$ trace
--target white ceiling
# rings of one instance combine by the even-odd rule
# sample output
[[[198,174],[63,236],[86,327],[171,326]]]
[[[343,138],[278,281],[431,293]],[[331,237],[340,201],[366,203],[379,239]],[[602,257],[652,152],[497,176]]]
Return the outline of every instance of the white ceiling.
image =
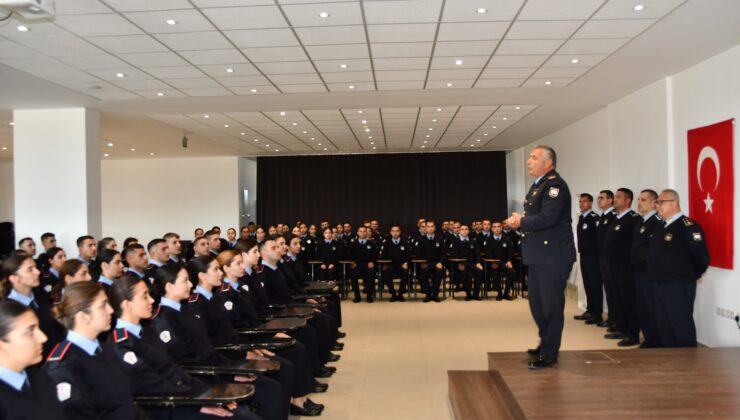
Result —
[[[730,0],[428,0],[57,0],[57,16],[51,21],[0,21],[0,63],[8,67],[0,68],[1,107],[88,106],[103,111],[103,146],[112,158],[154,155],[175,156],[186,152],[172,149],[184,132],[204,150],[188,149],[188,155],[215,154],[241,155],[403,151],[475,149],[504,150],[528,143],[639,87],[738,43],[739,2]],[[0,114],[0,145],[10,148],[9,113]],[[106,147],[108,142],[129,146],[127,152]],[[21,87],[32,84],[40,87],[30,92]],[[30,28],[25,33],[17,30],[19,24]]]

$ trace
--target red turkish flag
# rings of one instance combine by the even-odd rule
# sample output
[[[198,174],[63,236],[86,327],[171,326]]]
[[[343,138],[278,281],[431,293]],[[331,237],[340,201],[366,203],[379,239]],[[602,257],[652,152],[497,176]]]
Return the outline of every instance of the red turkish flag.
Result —
[[[712,266],[729,269],[733,269],[734,221],[734,202],[733,137],[734,120],[729,120],[688,131],[689,210],[689,214],[704,230]]]

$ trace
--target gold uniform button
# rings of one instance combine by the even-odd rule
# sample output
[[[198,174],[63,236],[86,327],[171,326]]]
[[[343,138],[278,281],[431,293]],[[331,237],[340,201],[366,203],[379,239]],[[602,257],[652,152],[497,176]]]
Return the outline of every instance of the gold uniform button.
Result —
[[[544,244],[547,245],[548,243],[548,241],[544,241]]]

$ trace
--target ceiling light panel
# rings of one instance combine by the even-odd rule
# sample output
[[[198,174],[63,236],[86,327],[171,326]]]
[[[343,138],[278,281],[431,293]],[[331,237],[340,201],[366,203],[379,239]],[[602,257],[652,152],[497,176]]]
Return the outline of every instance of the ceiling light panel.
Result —
[[[96,14],[94,15],[80,15],[58,16],[55,19],[55,23],[72,32],[80,36],[102,36],[125,35],[131,35],[144,34],[141,30],[118,14]]]
[[[309,59],[301,47],[272,47],[268,48],[243,48],[242,50],[252,62],[257,63],[265,62],[292,61],[305,61]]]
[[[390,2],[364,2],[365,18],[368,24],[417,23],[426,23],[437,22],[439,18],[442,0],[397,0]]]
[[[157,39],[173,50],[179,51],[200,50],[223,49],[228,49],[232,48],[232,44],[222,35],[218,32],[214,31],[209,31],[205,32],[196,32],[182,33],[162,34],[154,35]]]
[[[479,40],[494,40],[501,39],[509,26],[509,22],[475,22],[471,23],[442,23],[439,28],[438,41],[456,41]]]
[[[288,28],[288,24],[277,6],[270,6],[240,7],[213,8],[204,8],[200,10],[221,30],[257,29],[264,28]]]
[[[292,30],[288,28],[279,28],[275,29],[265,29],[235,30],[225,31],[224,33],[237,47],[244,48],[271,47],[296,46],[300,45]]]
[[[163,45],[152,37],[148,35],[129,35],[127,36],[115,36],[87,37],[86,39],[97,46],[113,54],[132,53],[165,52],[169,50]]]
[[[366,40],[364,28],[362,25],[355,25],[353,26],[333,26],[323,27],[301,28],[296,28],[296,32],[303,45],[321,45],[344,44],[354,44],[352,43],[364,44]]]
[[[421,42],[415,43],[401,42],[399,43],[371,43],[370,46],[374,58],[389,58],[428,57],[431,53],[433,45],[433,42]]]
[[[437,24],[431,23],[423,24],[399,24],[367,25],[369,41],[373,43],[416,42],[430,42],[434,40],[437,28]]]
[[[283,5],[282,9],[293,27],[325,26],[360,25],[363,24],[361,11],[359,2],[344,2],[340,3],[329,3],[301,4]],[[328,12],[330,16],[327,18],[318,17],[321,12]]]
[[[575,20],[573,21],[520,21],[514,22],[506,35],[506,39],[568,39],[584,22]]]
[[[605,0],[559,0],[555,1],[549,0],[529,0],[525,5],[518,16],[518,20],[585,20],[607,1]]]

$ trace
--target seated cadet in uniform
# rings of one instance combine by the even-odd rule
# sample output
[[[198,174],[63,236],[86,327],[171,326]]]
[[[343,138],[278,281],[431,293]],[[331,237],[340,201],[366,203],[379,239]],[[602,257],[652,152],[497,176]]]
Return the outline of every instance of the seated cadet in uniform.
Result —
[[[477,242],[478,241],[481,250],[485,255],[485,250],[486,244],[484,244],[491,236],[491,221],[488,219],[484,219],[481,223],[481,229],[479,233],[476,237]]]
[[[245,226],[242,226],[240,229],[239,239],[242,240],[249,238],[251,233],[249,224]],[[252,223],[254,222],[249,222]]]
[[[147,243],[147,249],[149,254],[148,265],[145,271],[145,276],[152,285],[155,273],[158,268],[160,268],[168,263],[170,254],[166,241],[164,239],[156,238]]]
[[[427,261],[420,264],[418,276],[423,291],[426,295],[423,302],[429,302],[433,300],[436,302],[441,302],[438,296],[441,283],[445,272],[446,252],[444,241],[440,236],[435,235],[435,223],[431,220],[426,220],[426,232],[424,236],[421,236],[415,246],[417,258]]]
[[[208,230],[204,236],[207,242],[208,251],[209,255],[214,256],[218,255],[221,249],[221,242],[220,233],[212,230]]]
[[[20,240],[18,245],[18,249],[25,251],[27,254],[33,258],[36,254],[36,243],[31,237],[27,237]]]
[[[234,249],[236,245],[237,241],[237,237],[236,230],[233,228],[228,228],[227,231],[227,237],[226,239],[228,243],[228,248],[230,249]]]
[[[164,344],[168,355],[177,363],[183,366],[196,366],[211,365],[215,366],[232,365],[233,361],[216,350],[210,340],[206,325],[193,311],[193,306],[183,304],[191,295],[192,286],[186,269],[173,266],[165,266],[155,273],[155,290],[160,299],[160,304],[154,312],[152,319],[143,335],[144,339],[154,345],[157,340]],[[281,383],[267,376],[236,376],[228,379],[234,382],[249,382],[256,386],[256,391],[252,401],[258,414],[265,420],[286,420],[288,416],[288,404]]]
[[[267,307],[269,298],[263,284],[257,278],[256,272],[261,256],[256,241],[251,238],[240,242],[237,246],[237,251],[241,253],[245,271],[245,276],[239,279],[240,288],[245,292],[258,314],[267,314],[271,311]],[[330,360],[332,355],[329,348],[325,349],[319,343],[318,333],[312,325],[307,326],[289,334],[304,344],[308,351],[311,361],[315,377],[322,378],[330,377],[335,372],[337,368],[330,368],[323,365]],[[257,326],[258,322],[253,322],[251,326]]]
[[[152,315],[152,307],[154,300],[149,294],[149,288],[145,281],[136,277],[128,276],[117,282],[110,290],[110,297],[116,319],[116,327],[107,342],[113,347],[120,369],[126,374],[132,386],[132,393],[136,396],[182,396],[197,395],[209,389],[207,384],[191,376],[174,363],[167,353],[163,346],[155,346],[142,339],[144,331],[140,321],[150,319]],[[166,408],[148,408],[144,410],[150,418],[166,420],[171,418],[180,419],[207,420],[216,417],[227,417],[244,420],[259,418],[244,407],[240,407],[233,401],[223,407],[213,406],[181,406],[170,409]]]
[[[94,262],[95,256],[96,258],[97,249],[94,237],[89,235],[85,235],[78,238],[76,242],[78,248],[79,254],[77,259],[84,263],[89,268]]]
[[[264,242],[266,238],[266,232],[264,228],[260,226],[256,228],[255,233],[255,239],[257,240],[258,244]]]
[[[51,315],[51,300],[48,294],[37,289],[40,283],[39,274],[34,261],[30,256],[24,254],[10,256],[3,261],[0,272],[0,296],[5,299],[15,301],[32,308],[39,321],[39,327],[50,340],[44,346],[44,355],[48,355],[54,345],[63,338],[65,333],[63,328]]]
[[[110,249],[103,249],[97,256],[96,260],[100,268],[101,273],[97,280],[107,291],[110,286],[123,275],[123,266],[121,254],[118,251]]]
[[[66,287],[73,283],[91,281],[92,279],[87,265],[76,259],[64,261],[59,272],[61,280],[51,292],[51,298],[53,303],[60,301]]]
[[[189,259],[193,258],[194,254],[194,249],[195,243],[197,239],[203,236],[204,232],[202,228],[195,228],[194,233],[193,240],[188,247],[188,248],[185,253],[185,261],[189,260]]]
[[[37,258],[37,265],[42,274],[48,270],[48,258],[49,260],[48,252],[50,249],[57,246],[56,238],[54,234],[50,232],[47,232],[41,235],[41,243],[44,250]]]
[[[381,276],[382,284],[387,287],[391,295],[390,301],[405,301],[404,294],[408,289],[409,269],[411,261],[411,248],[406,240],[401,238],[401,230],[399,224],[394,224],[391,228],[390,233],[390,237],[385,240],[380,248],[378,260],[388,260],[392,262],[381,264]],[[400,277],[400,287],[397,295],[393,283],[394,276]]]
[[[298,226],[294,226],[291,231],[292,234],[296,236],[300,236],[300,228]]]
[[[137,238],[133,237],[126,237],[123,244],[123,248],[125,248],[131,245],[138,244],[139,242]]]
[[[66,260],[66,255],[64,249],[57,247],[52,247],[45,253],[47,260],[46,264],[42,265],[48,268],[48,272],[42,272],[40,289],[44,291],[47,295],[51,295],[52,289],[61,281],[59,271],[62,265]]]
[[[339,262],[342,250],[339,243],[335,240],[332,239],[332,229],[328,227],[323,230],[323,239],[318,242],[316,246],[315,257],[317,261],[321,261],[322,263],[316,270],[316,280],[337,280],[337,266]]]
[[[269,225],[267,231],[267,236],[271,236],[276,235],[278,231],[275,225]]]
[[[192,256],[187,260],[197,257],[210,255],[209,249],[209,245],[208,240],[202,236],[195,239],[192,244]]]
[[[220,253],[216,260],[224,277],[221,286],[213,289],[214,293],[212,302],[219,307],[222,320],[219,324],[227,323],[231,326],[231,335],[222,333],[224,340],[233,343],[239,342],[240,338],[236,334],[235,328],[244,327],[249,321],[250,316],[242,317],[241,311],[249,309],[243,306],[251,306],[250,310],[256,314],[251,299],[246,298],[244,291],[239,289],[238,280],[245,274],[241,253],[233,250],[228,250]],[[280,361],[282,370],[287,361],[295,367],[293,381],[291,405],[291,415],[317,416],[323,409],[323,405],[316,404],[305,396],[317,389],[316,382],[313,377],[313,371],[310,358],[306,348],[302,343],[297,342],[293,346],[280,350],[275,358]],[[256,350],[256,355],[260,357],[267,357],[276,356],[272,352],[265,350]],[[230,328],[219,325],[220,329],[227,332]],[[326,389],[321,385],[322,390]]]
[[[30,308],[15,301],[11,300],[0,303],[0,419],[67,419],[56,393],[55,384],[38,366],[42,359],[42,349],[48,338],[39,327],[39,320]]]
[[[114,238],[110,237],[105,237],[98,241],[97,246],[97,253],[99,253],[103,250],[106,249],[110,249],[117,250],[117,244]]]
[[[374,241],[368,239],[368,230],[363,225],[357,229],[357,238],[351,240],[348,250],[348,258],[354,262],[351,265],[352,270],[351,277],[352,288],[354,293],[354,302],[357,303],[361,301],[361,297],[359,283],[361,277],[363,280],[363,285],[364,289],[367,294],[367,302],[370,303],[374,302],[376,269],[377,251],[377,247]]]
[[[316,241],[318,240],[317,233],[318,235],[318,229],[316,225],[315,224],[311,224],[308,228],[307,233],[309,237]]]
[[[164,235],[163,238],[166,242],[169,254],[169,258],[167,262],[168,265],[180,265],[184,266],[184,262],[181,257],[182,249],[182,245],[180,241],[180,237],[177,233],[169,232]]]
[[[128,378],[119,368],[112,348],[104,344],[102,348],[97,338],[100,334],[110,329],[112,310],[105,292],[100,284],[88,281],[75,283],[68,286],[61,300],[54,308],[55,316],[68,330],[66,339],[54,347],[43,368],[56,385],[57,396],[64,408],[64,413],[71,419],[146,419],[147,417],[134,403]]]
[[[457,283],[462,284],[462,288],[466,294],[465,301],[476,300],[481,300],[480,293],[483,277],[483,269],[480,249],[477,242],[469,237],[469,227],[466,225],[460,225],[459,234],[457,238],[453,240],[451,251],[451,257],[458,259],[465,259],[465,262],[458,262],[452,266],[453,277],[457,277]],[[473,286],[471,289],[471,277],[473,280]]]
[[[492,226],[492,237],[486,241],[484,252],[487,258],[500,260],[500,262],[493,262],[488,269],[488,273],[494,277],[494,289],[498,292],[496,301],[507,300],[513,300],[511,293],[515,276],[513,269],[513,245],[509,237],[505,236],[503,232],[503,224],[499,222],[495,222]],[[501,289],[501,276],[506,275],[506,284],[503,293]]]
[[[137,244],[126,247],[123,251],[123,258],[127,263],[128,268],[126,272],[127,275],[134,275],[143,279],[147,279],[146,271],[149,266],[146,252],[144,246]],[[151,283],[152,280],[147,280]]]

